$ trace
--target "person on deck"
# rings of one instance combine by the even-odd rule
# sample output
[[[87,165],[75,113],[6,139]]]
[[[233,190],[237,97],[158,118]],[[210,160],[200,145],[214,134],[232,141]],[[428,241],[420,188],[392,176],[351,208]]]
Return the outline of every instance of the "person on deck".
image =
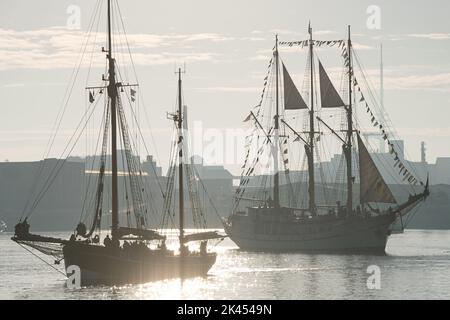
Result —
[[[200,245],[200,254],[202,255],[206,255],[207,253],[207,241],[202,241]]]
[[[105,247],[110,247],[111,245],[111,240],[108,234],[105,238],[103,243]]]
[[[29,235],[29,230],[30,226],[27,221],[27,218],[25,218],[25,220],[23,222],[19,221],[20,222],[16,224],[15,229],[15,235],[20,238],[20,237],[24,237],[28,235]]]

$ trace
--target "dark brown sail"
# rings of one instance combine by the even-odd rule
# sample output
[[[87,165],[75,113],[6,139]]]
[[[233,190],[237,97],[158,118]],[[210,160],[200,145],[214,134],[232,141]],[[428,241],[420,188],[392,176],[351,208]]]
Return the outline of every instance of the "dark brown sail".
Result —
[[[285,66],[282,62],[283,67],[283,71],[284,93],[284,106],[286,110],[290,110],[307,109],[307,106],[305,102],[294,83]]]
[[[360,197],[362,203],[374,202],[385,203],[397,203],[391,191],[384,180],[364,144],[359,134],[357,134],[359,153],[360,179]]]

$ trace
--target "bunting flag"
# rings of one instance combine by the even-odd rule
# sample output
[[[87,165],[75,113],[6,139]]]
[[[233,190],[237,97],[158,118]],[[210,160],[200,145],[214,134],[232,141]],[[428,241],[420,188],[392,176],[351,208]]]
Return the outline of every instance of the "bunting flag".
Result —
[[[284,95],[284,100],[285,110],[292,110],[307,109],[307,106],[305,102],[294,83],[285,66],[282,62],[283,68],[283,73]]]
[[[320,84],[321,102],[322,108],[333,108],[345,106],[345,105],[340,96],[333,85],[326,72],[320,60],[319,61],[319,76]]]
[[[321,47],[325,45],[326,46],[332,47],[338,44],[338,48],[339,48],[343,45],[345,45],[345,41],[343,40],[325,40],[327,41],[319,40],[313,40],[313,45],[316,47]],[[303,48],[309,45],[309,40],[303,40],[299,41],[280,41],[278,44],[281,46],[289,46],[287,47],[299,46]]]
[[[384,127],[382,123],[379,122],[376,118],[364,96],[361,89],[358,84],[358,82],[355,77],[353,82],[356,87],[361,94],[360,102],[365,102],[366,111],[370,116],[370,120],[374,127],[378,127],[381,132],[381,136],[384,141],[388,144],[389,148],[389,153],[393,155],[395,163],[393,168],[399,168],[399,174],[403,180],[415,185],[418,183],[424,185],[422,181],[418,181],[411,172],[409,172],[401,160],[398,153],[395,149],[394,143],[389,140],[389,136]],[[349,58],[346,49],[345,49],[342,54],[345,58]]]
[[[260,113],[263,101],[267,86],[269,77],[270,76],[271,68],[273,64],[273,57],[272,57],[269,62],[267,69],[267,73],[263,81],[264,81],[262,93],[261,94],[259,103],[254,107],[255,111],[257,109],[256,113],[256,117],[258,117]]]
[[[252,116],[250,113],[244,120],[243,122],[248,122],[252,117]]]
[[[91,91],[89,91],[89,102],[92,103],[95,101],[93,92]]]
[[[131,88],[130,87],[130,91],[131,101],[134,102],[135,102],[136,99],[135,95],[136,97],[136,90],[135,90]]]

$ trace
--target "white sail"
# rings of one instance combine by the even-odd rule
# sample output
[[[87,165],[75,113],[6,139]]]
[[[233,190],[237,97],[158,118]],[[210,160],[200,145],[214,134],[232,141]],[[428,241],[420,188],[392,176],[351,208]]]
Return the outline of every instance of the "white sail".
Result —
[[[305,102],[294,83],[285,66],[283,62],[283,71],[284,93],[284,104],[285,110],[290,110],[307,109],[307,106]]]
[[[333,85],[320,60],[319,61],[319,76],[320,82],[321,104],[322,108],[333,108],[345,106],[344,102],[337,91]]]
[[[358,141],[360,174],[360,194],[361,202],[367,203],[368,202],[391,203],[397,203],[391,191],[382,177],[374,162],[364,144],[359,134],[357,134]]]

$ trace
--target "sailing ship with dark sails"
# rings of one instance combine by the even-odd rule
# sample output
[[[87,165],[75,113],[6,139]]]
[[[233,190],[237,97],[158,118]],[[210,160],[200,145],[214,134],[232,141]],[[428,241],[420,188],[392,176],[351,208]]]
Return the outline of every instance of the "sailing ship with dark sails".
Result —
[[[54,257],[56,265],[63,260],[68,277],[72,271],[71,265],[80,268],[81,285],[142,283],[157,280],[205,276],[216,261],[216,253],[208,251],[207,245],[209,240],[220,239],[224,237],[215,231],[197,230],[206,228],[205,214],[195,204],[195,226],[197,231],[188,233],[185,229],[185,190],[188,189],[190,202],[195,201],[195,188],[199,178],[191,169],[187,169],[186,162],[188,155],[184,150],[187,143],[184,134],[186,110],[183,110],[181,69],[178,73],[178,96],[176,109],[169,118],[175,122],[175,152],[171,164],[174,169],[165,189],[161,186],[161,194],[164,204],[163,212],[152,212],[152,199],[158,195],[149,194],[136,152],[136,140],[133,140],[125,114],[125,104],[129,102],[131,109],[136,100],[137,85],[125,83],[114,55],[116,45],[111,25],[120,25],[119,20],[113,24],[112,19],[120,16],[117,1],[107,0],[107,48],[101,50],[106,54],[107,76],[102,76],[102,85],[88,88],[90,108],[94,108],[101,96],[105,99],[100,138],[102,138],[100,159],[91,199],[92,206],[85,206],[87,212],[84,220],[80,221],[70,239],[63,239],[34,234],[30,233],[29,217],[31,212],[15,226],[15,234],[12,240],[22,246],[27,246]],[[111,209],[111,228],[102,242],[102,217],[104,222],[108,205]],[[106,190],[107,164],[107,152],[109,147],[111,152],[110,190]],[[122,155],[125,168],[119,177],[118,163],[120,155],[118,148],[119,142],[123,147]],[[126,204],[126,220],[123,214],[121,220],[119,199],[123,199]],[[174,179],[178,176],[178,206],[175,205]],[[162,218],[159,228],[151,225],[151,219]],[[167,242],[178,240],[179,247],[169,248]],[[192,250],[189,245],[194,242],[200,243],[199,250]],[[126,195],[119,194],[119,185],[123,182]],[[100,0],[96,9],[99,13],[104,1]],[[178,207],[178,224],[175,210]],[[58,172],[58,167],[50,173]],[[54,178],[50,176],[46,181],[50,181]],[[91,192],[87,188],[86,197]]]
[[[428,180],[423,183],[403,161],[391,136],[392,131],[374,109],[360,82],[356,75],[353,57],[356,53],[352,45],[349,26],[347,40],[318,41],[313,39],[312,29],[308,27],[309,39],[290,42],[279,42],[277,36],[260,100],[244,121],[250,124],[251,133],[246,137],[246,156],[239,185],[234,198],[233,213],[223,221],[226,233],[241,249],[260,251],[299,251],[384,253],[391,226],[398,219],[407,214],[429,195]],[[392,158],[393,172],[399,175],[399,180],[410,188],[409,195],[399,203],[395,198],[367,147],[362,132],[368,127],[377,130],[382,138],[389,147]],[[309,51],[303,89],[309,97],[309,104],[304,100],[303,95],[297,88],[279,54],[279,45],[304,48]],[[343,167],[336,171],[337,183],[327,187],[321,169],[319,151],[325,149],[319,145],[327,132],[332,140],[341,145]],[[316,51],[317,47],[338,48],[342,57],[342,86],[348,99],[346,103],[332,82]],[[291,182],[292,178],[290,152],[293,144],[301,144],[306,168],[307,190],[301,191],[302,180],[296,184]],[[341,189],[336,193],[335,202],[318,203],[317,194],[320,187],[316,182],[319,172],[324,193],[323,200],[334,189]],[[322,115],[334,110],[342,119],[340,128],[333,127]],[[305,121],[302,128],[297,128],[293,123],[299,114]],[[316,95],[316,64],[318,68],[320,92]],[[271,161],[265,165],[262,160],[265,152],[269,153]],[[359,182],[359,199],[355,199],[354,190]],[[270,170],[267,175],[253,176],[259,171]],[[285,183],[281,192],[280,178],[283,174]],[[367,119],[368,126],[364,127],[364,115]]]

